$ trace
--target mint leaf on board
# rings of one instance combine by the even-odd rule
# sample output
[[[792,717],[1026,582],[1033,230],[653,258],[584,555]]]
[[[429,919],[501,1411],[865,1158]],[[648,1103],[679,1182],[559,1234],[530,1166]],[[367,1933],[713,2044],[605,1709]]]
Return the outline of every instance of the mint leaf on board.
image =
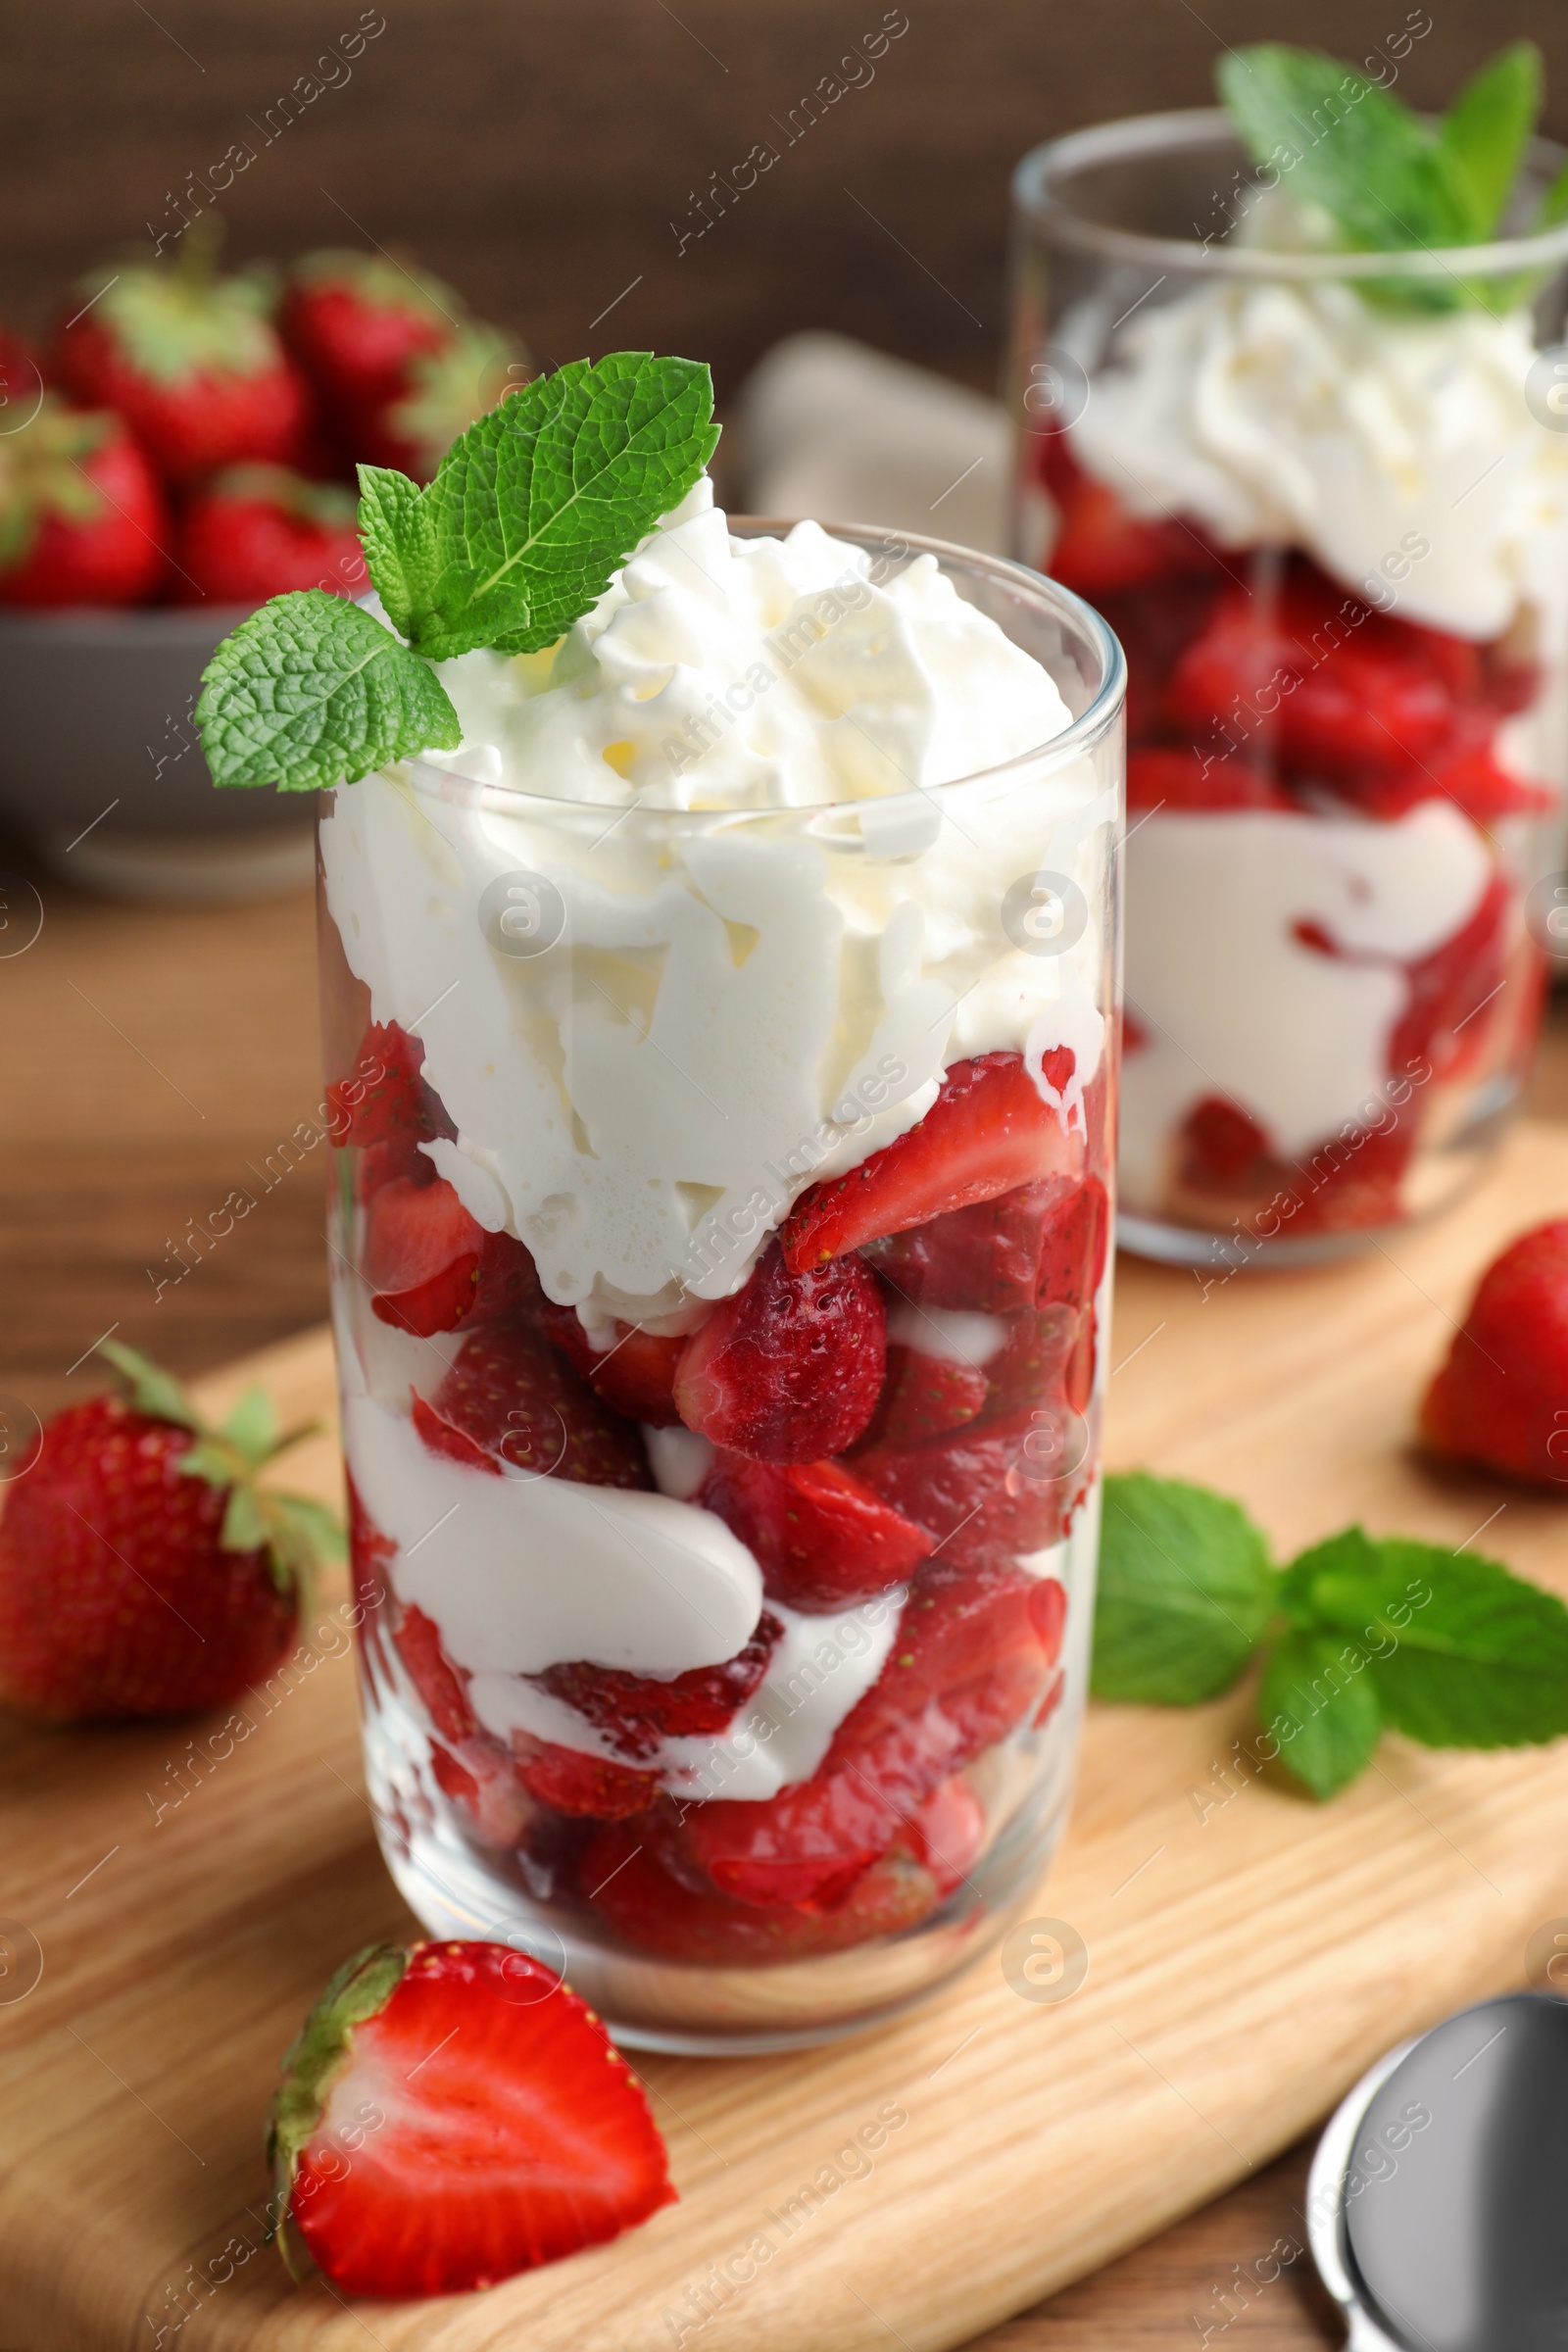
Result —
[[[1542,109],[1544,90],[1541,51],[1533,41],[1519,40],[1497,54],[1463,88],[1443,119],[1438,133],[1438,154],[1453,198],[1466,223],[1466,240],[1482,241],[1493,236],[1505,211]]]
[[[1497,1561],[1407,1539],[1392,1538],[1379,1543],[1388,1592],[1397,1589],[1414,1600],[1408,1623],[1399,1631],[1398,1647],[1373,1665],[1384,1715],[1391,1726],[1429,1746],[1482,1748],[1544,1743],[1568,1734],[1568,1610],[1554,1594],[1515,1575]]]
[[[483,646],[507,653],[536,652],[552,644],[598,600],[637,544],[699,479],[716,444],[710,372],[705,364],[623,352],[595,363],[575,362],[512,393],[458,438],[419,499],[429,515],[436,568],[428,596],[412,614],[411,644],[430,661],[444,661]]]
[[[1352,249],[1396,252],[1467,241],[1467,220],[1428,127],[1388,90],[1355,70],[1321,53],[1281,43],[1259,43],[1230,52],[1218,62],[1219,93],[1257,166],[1273,165],[1294,195],[1328,212]]]
[[[220,787],[277,786],[291,792],[330,787],[429,748],[456,750],[463,739],[457,713],[434,672],[371,614],[341,598],[314,589],[274,597],[220,644],[205,671],[195,718],[214,782]]]
[[[371,577],[392,626],[406,639],[414,634],[416,616],[427,614],[436,566],[432,516],[418,485],[399,470],[361,464],[357,468],[360,487],[359,532]]]
[[[1139,1472],[1105,1478],[1091,1689],[1101,1698],[1179,1705],[1198,1703],[1230,1690],[1248,1664],[1275,1608],[1278,1581],[1264,1538],[1240,1505],[1195,1485]]]
[[[1329,1798],[1357,1776],[1371,1759],[1383,1728],[1378,1695],[1365,1654],[1338,1633],[1290,1629],[1281,1637],[1265,1666],[1258,1703],[1260,1722],[1277,1742],[1280,1762],[1319,1799]]]

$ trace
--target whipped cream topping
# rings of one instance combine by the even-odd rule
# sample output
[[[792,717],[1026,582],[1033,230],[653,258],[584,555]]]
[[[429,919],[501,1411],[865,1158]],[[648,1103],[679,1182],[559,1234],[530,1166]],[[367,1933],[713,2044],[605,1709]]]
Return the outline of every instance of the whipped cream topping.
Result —
[[[1130,1017],[1149,1007],[1146,1040],[1122,1061],[1120,1167],[1128,1202],[1157,1201],[1165,1191],[1168,1139],[1199,1101],[1228,1095],[1264,1129],[1276,1151],[1292,1158],[1348,1122],[1365,1122],[1389,1080],[1389,1040],[1409,1000],[1409,980],[1399,965],[1431,953],[1474,914],[1494,870],[1487,844],[1451,802],[1432,799],[1390,823],[1265,811],[1195,812],[1145,818],[1128,842],[1126,987]],[[1341,953],[1327,956],[1295,935],[1305,924],[1317,925]]]
[[[1050,675],[921,559],[879,587],[860,553],[803,523],[785,540],[731,542],[723,515],[695,504],[647,540],[597,609],[547,658],[473,654],[441,668],[466,731],[450,766],[374,775],[336,794],[319,832],[328,906],[376,1021],[396,1021],[422,1040],[425,1072],[460,1131],[428,1152],[479,1223],[526,1242],[548,1294],[595,1326],[615,1315],[674,1331],[736,1289],[805,1185],[855,1165],[924,1116],[949,1062],[997,1048],[1023,1052],[1049,1101],[1042,1056],[1070,1044],[1077,1066],[1059,1112],[1071,1123],[1103,1049],[1102,946],[1095,923],[1065,955],[997,954],[997,909],[1014,879],[1042,870],[1075,876],[1094,907],[1115,799],[1088,757],[971,774],[1051,739],[1069,719]],[[693,749],[689,715],[805,612],[807,648],[707,750]],[[551,945],[515,955],[480,903],[517,877],[545,878]],[[786,822],[778,811],[837,796],[836,805]]]
[[[1559,617],[1568,594],[1568,439],[1538,424],[1525,403],[1525,378],[1537,355],[1530,313],[1469,308],[1424,318],[1381,313],[1345,283],[1298,284],[1217,280],[1147,306],[1126,329],[1113,364],[1096,375],[1087,409],[1070,432],[1073,454],[1137,514],[1195,518],[1224,547],[1300,546],[1349,590],[1400,614],[1483,642],[1502,634],[1525,600]],[[1109,323],[1088,305],[1062,322],[1062,341],[1089,362]]]
[[[550,654],[514,661],[481,651],[441,666],[440,675],[462,720],[466,748],[444,757],[456,770],[523,791],[594,804],[692,808],[780,808],[877,797],[940,785],[1020,756],[1059,735],[1070,716],[1050,674],[958,592],[927,555],[878,583],[870,557],[807,520],[781,539],[733,540],[706,477],[633,556],[598,604]],[[476,767],[467,745],[486,746],[493,756]]]

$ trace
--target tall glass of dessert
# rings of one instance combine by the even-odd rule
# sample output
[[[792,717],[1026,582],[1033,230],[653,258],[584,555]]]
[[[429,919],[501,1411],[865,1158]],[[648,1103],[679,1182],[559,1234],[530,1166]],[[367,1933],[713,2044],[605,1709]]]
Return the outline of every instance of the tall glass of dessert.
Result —
[[[1551,345],[1562,330],[1568,225],[1446,251],[1332,252],[1305,231],[1287,169],[1255,170],[1225,113],[1200,110],[1103,125],[1035,151],[1017,171],[1014,379],[1017,552],[1093,601],[1119,634],[1129,662],[1126,1029],[1120,1153],[1121,1239],[1149,1254],[1201,1266],[1312,1259],[1365,1244],[1451,1198],[1483,1163],[1516,1106],[1538,1030],[1547,966],[1531,898],[1560,865],[1568,697],[1568,418],[1552,408]],[[1543,140],[1529,148],[1509,218],[1531,220],[1565,159]]]
[[[392,1874],[432,1933],[494,1936],[544,1956],[632,2043],[690,2050],[781,2048],[868,2025],[921,1995],[997,1938],[1029,1896],[1063,1823],[1085,1689],[1095,1553],[1115,1114],[1122,662],[1110,631],[1072,595],[1015,564],[910,538],[725,519],[703,484],[637,551],[597,608],[545,655],[473,654],[441,666],[465,740],[323,795],[319,831],[326,1053],[339,1137],[331,1243],[371,1796]]]

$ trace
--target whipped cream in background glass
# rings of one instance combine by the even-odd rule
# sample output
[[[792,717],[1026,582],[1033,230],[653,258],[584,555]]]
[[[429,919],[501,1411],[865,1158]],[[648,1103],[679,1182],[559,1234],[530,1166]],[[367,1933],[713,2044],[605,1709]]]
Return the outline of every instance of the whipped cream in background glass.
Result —
[[[1122,1130],[1122,1238],[1162,1256],[1240,1264],[1266,1239],[1277,1258],[1330,1252],[1452,1194],[1515,1100],[1538,1018],[1543,965],[1524,918],[1529,886],[1562,860],[1560,804],[1568,732],[1568,436],[1546,428],[1529,394],[1540,348],[1561,330],[1565,231],[1454,254],[1332,255],[1316,249],[1284,179],[1232,222],[1214,191],[1240,184],[1238,142],[1224,116],[1206,111],[1108,125],[1036,152],[1020,168],[1015,369],[1018,549],[1096,601],[1124,638],[1130,666],[1127,1037]],[[1421,290],[1463,273],[1491,302],[1421,311]],[[1540,143],[1524,209],[1560,158]],[[1415,290],[1397,307],[1357,290],[1373,280]],[[1540,290],[1534,311],[1518,280],[1530,270]]]
[[[589,1378],[636,1334],[675,1349],[752,1282],[796,1202],[919,1128],[955,1068],[1020,1073],[1048,1190],[1103,1205],[1114,1096],[1113,845],[1120,822],[1119,666],[1112,641],[1072,600],[995,561],[799,523],[783,539],[726,520],[704,480],[637,550],[598,606],[543,656],[473,654],[440,666],[465,741],[325,796],[319,829],[328,1063],[346,1075],[363,1042],[403,1037],[437,1112],[398,1198],[455,1198],[474,1233],[535,1271],[544,1316],[573,1315]],[[1091,1298],[1031,1315],[939,1302],[888,1257],[878,1278],[895,1358],[1001,1393],[1024,1321],[1045,1331],[1033,1419],[993,1483],[1051,1499],[974,1573],[1068,1601],[1051,1636],[1052,1676],[1001,1736],[955,1746],[950,1842],[985,1819],[940,1902],[854,1925],[855,1888],[810,1893],[805,1913],[747,1912],[733,1949],[665,1928],[639,1958],[637,1916],[596,1912],[579,1856],[604,1824],[546,1813],[505,1760],[542,1755],[649,1775],[668,1862],[659,1900],[700,1902],[684,1810],[765,1803],[834,1769],[834,1740],[908,1645],[906,1611],[966,1548],[938,1528],[908,1577],[846,1607],[788,1605],[714,1490],[716,1448],[693,1428],[622,1425],[642,1483],[601,1486],[549,1462],[476,1461],[423,1441],[416,1421],[461,1373],[473,1323],[416,1336],[371,1304],[384,1269],[370,1152],[345,1151],[333,1267],[346,1450],[376,1608],[365,1638],[369,1765],[390,1864],[413,1904],[438,1934],[467,1926],[570,1954],[570,1978],[627,2034],[692,2048],[808,2037],[910,1997],[1000,1929],[1060,1827],[1087,1667],[1097,1500],[1094,1470],[1108,1289],[1101,1239]],[[761,1622],[772,1647],[728,1721],[626,1741],[624,1726],[564,1694],[578,1667],[666,1682],[737,1660]],[[435,1678],[410,1671],[409,1623],[440,1653]]]

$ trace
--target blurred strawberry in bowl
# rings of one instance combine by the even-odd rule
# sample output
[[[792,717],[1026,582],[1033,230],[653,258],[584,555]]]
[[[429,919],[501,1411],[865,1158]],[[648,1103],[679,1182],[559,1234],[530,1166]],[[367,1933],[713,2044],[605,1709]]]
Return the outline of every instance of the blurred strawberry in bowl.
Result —
[[[289,463],[303,447],[310,412],[310,391],[270,322],[270,288],[259,272],[218,276],[208,249],[187,240],[175,265],[125,264],[105,282],[101,270],[77,289],[94,296],[57,330],[49,370],[52,379],[85,405],[118,410],[167,481],[181,484],[244,460]]]
[[[314,587],[349,596],[361,594],[368,579],[356,526],[357,502],[354,494],[338,484],[309,480],[281,466],[256,465],[228,469],[195,492],[184,510],[176,545],[176,601],[257,605],[275,595]]]
[[[140,601],[161,584],[167,568],[167,520],[162,493],[142,452],[121,419],[111,413],[74,411],[51,395],[41,395],[30,421],[0,437],[0,604],[38,609],[78,605],[113,606]]]
[[[381,256],[330,249],[305,256],[291,268],[280,313],[282,336],[315,386],[334,432],[349,459],[398,467],[425,480],[453,437],[499,399],[511,368],[524,365],[524,354],[505,335],[470,318],[461,296],[432,276]]]

